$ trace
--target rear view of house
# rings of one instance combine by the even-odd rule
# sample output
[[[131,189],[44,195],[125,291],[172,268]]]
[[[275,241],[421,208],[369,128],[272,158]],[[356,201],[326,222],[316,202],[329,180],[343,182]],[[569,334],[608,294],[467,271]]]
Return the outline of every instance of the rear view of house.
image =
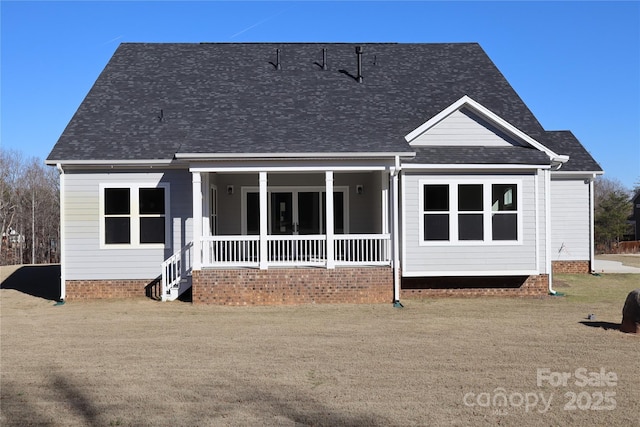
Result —
[[[400,298],[444,294],[540,295],[552,291],[551,270],[590,272],[593,255],[593,179],[603,171],[570,131],[546,131],[478,44],[123,44],[119,47],[76,112],[46,161],[61,170],[62,298],[128,297],[156,293],[162,300],[172,300],[190,288],[194,302],[239,305],[338,302],[399,302]]]

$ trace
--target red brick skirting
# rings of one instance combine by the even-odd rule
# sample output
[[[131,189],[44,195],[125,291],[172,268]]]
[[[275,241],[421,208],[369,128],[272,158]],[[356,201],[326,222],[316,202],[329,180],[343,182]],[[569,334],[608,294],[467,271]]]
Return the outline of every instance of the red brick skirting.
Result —
[[[156,291],[158,279],[150,279],[148,280],[66,280],[66,300],[104,299],[110,298],[153,297],[152,293]]]
[[[469,278],[464,277],[453,278],[403,279],[401,294],[402,299],[433,297],[471,297],[494,296],[516,297],[527,296],[543,296],[548,294],[548,274],[516,278],[483,278],[479,277]]]
[[[590,274],[590,261],[581,260],[579,261],[552,261],[552,269],[553,273],[581,274]]]
[[[210,269],[193,272],[192,298],[194,304],[247,305],[275,305],[321,303],[391,303],[393,299],[393,273],[390,267],[341,267],[331,270],[320,268],[274,268],[266,270],[246,269]]]

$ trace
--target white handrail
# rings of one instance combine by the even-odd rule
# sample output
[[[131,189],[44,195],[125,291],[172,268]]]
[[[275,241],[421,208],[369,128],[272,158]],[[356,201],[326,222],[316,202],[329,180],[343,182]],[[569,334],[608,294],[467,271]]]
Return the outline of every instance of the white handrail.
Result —
[[[173,291],[177,292],[181,282],[184,277],[191,272],[193,264],[193,242],[190,242],[162,263],[161,301],[165,301],[171,298]]]
[[[275,266],[320,266],[327,263],[327,256],[326,235],[268,235],[267,240],[267,264]],[[256,235],[225,235],[202,237],[203,267],[259,267],[260,257],[260,236]],[[391,260],[391,246],[389,234],[349,234],[347,235],[335,235],[333,244],[335,261],[335,265],[389,265]]]

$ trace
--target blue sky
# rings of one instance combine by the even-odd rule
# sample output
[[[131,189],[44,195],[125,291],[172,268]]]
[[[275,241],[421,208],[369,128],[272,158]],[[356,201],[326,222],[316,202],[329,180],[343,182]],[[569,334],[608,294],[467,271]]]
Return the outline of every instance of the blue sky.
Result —
[[[1,143],[3,148],[20,150],[27,156],[45,158],[120,42],[251,42],[274,41],[417,42],[479,42],[547,130],[572,130],[606,171],[606,176],[617,179],[629,188],[640,179],[640,2],[267,2],[154,2],[150,1],[136,2],[29,2],[0,0],[1,28],[1,114]]]

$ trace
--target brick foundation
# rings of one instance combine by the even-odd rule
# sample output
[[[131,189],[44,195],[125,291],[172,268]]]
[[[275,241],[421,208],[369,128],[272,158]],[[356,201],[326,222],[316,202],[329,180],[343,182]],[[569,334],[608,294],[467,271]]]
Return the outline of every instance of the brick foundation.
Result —
[[[488,296],[521,297],[536,297],[548,295],[548,274],[524,277],[490,277],[486,278],[478,277],[471,278],[461,277],[455,278],[451,277],[443,278],[402,278],[401,299],[436,297],[479,297]]]
[[[393,299],[393,270],[388,267],[364,267],[358,268],[341,267],[331,270],[320,268],[274,268],[266,270],[246,269],[210,269],[193,272],[192,299],[194,304],[247,305],[274,305],[324,303],[391,303]]]
[[[552,269],[553,273],[579,274],[590,274],[590,261],[579,260],[581,261],[552,261]]]
[[[155,293],[159,292],[158,279],[150,279],[146,280],[66,280],[66,300],[78,300],[97,299],[120,298],[145,297],[156,297]]]

